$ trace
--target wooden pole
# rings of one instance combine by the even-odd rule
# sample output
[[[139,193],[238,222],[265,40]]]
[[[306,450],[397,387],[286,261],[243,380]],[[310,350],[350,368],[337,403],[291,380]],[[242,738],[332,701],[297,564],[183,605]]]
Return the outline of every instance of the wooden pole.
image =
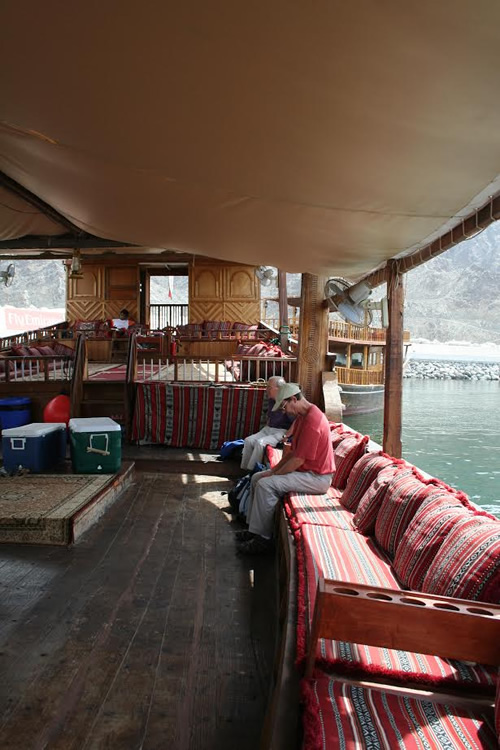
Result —
[[[385,355],[385,379],[383,447],[385,452],[396,458],[400,458],[402,451],[401,433],[402,425],[402,396],[403,374],[403,315],[404,301],[403,274],[399,271],[397,261],[390,261],[388,265],[388,278],[387,285],[389,324],[387,331]]]
[[[328,339],[328,308],[325,303],[324,294],[324,286],[327,280],[327,276],[317,276],[306,273],[302,275],[302,282],[299,345],[298,366],[298,380],[307,399],[323,408],[322,383],[322,373],[325,368]]]
[[[288,304],[287,297],[287,289],[286,272],[284,271],[278,270],[278,282],[279,304],[279,328],[281,348],[286,352],[288,348],[289,338]]]

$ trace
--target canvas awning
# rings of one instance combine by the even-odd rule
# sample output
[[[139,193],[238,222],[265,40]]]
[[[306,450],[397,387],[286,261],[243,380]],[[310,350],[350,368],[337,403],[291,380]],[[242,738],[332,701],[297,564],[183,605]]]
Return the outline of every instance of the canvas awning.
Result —
[[[497,0],[357,0],[280,0],[247,2],[194,0],[188,3],[122,0],[63,2],[59,0],[3,0],[1,26],[2,86],[0,128],[0,169],[87,233],[116,241],[278,267],[292,272],[335,273],[357,278],[390,258],[416,250],[481,206],[500,191],[500,5]],[[66,233],[66,229],[16,198],[1,193],[0,239]]]

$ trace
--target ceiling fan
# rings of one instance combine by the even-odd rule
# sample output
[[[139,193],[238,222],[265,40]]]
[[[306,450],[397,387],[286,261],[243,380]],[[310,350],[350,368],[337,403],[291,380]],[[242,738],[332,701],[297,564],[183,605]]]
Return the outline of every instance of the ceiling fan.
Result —
[[[3,282],[6,287],[10,287],[13,283],[15,276],[15,265],[12,263],[10,263],[5,271],[0,271],[0,278]]]

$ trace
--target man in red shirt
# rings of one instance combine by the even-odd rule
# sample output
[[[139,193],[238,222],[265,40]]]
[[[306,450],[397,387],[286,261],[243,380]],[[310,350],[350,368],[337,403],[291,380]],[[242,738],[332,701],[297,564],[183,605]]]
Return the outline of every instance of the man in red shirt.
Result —
[[[329,424],[324,414],[303,396],[299,384],[289,383],[280,387],[273,410],[282,409],[289,417],[296,417],[292,427],[291,449],[274,468],[254,474],[251,481],[251,490],[247,516],[249,530],[236,534],[239,545],[238,552],[242,554],[257,554],[271,548],[275,508],[280,499],[289,492],[295,492],[313,494],[322,494],[326,492],[331,483],[334,470],[334,459]]]

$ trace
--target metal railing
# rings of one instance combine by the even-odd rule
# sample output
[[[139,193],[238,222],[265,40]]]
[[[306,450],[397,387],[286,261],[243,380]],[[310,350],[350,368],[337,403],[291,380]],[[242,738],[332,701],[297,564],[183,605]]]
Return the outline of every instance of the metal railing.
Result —
[[[150,304],[149,309],[150,330],[161,330],[168,327],[174,328],[179,325],[186,325],[189,321],[189,304]]]

